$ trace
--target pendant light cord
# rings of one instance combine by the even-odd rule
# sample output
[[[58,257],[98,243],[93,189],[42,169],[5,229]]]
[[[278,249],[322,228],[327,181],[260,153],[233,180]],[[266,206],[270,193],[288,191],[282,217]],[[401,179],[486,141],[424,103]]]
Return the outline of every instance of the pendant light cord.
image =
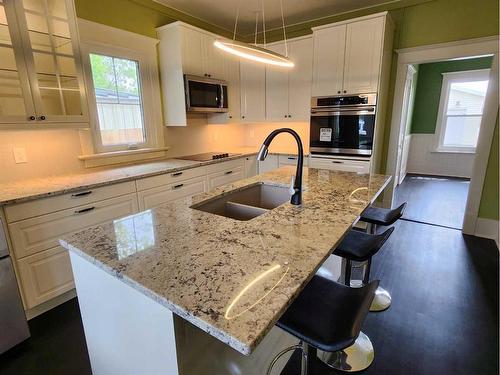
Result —
[[[263,30],[263,36],[264,48],[266,48],[266,32],[265,15],[264,4],[264,0],[262,0],[262,12]]]
[[[235,22],[233,36],[233,41],[235,40],[237,28],[237,25],[239,17],[240,8],[241,4],[241,0],[239,0],[236,12]]]
[[[257,10],[255,13],[255,24],[254,41],[254,45],[257,46],[257,42],[258,26],[258,21],[259,13]]]
[[[285,49],[285,57],[288,57],[288,48],[286,35],[285,26],[284,16],[283,5],[283,0],[280,0],[281,16],[282,22],[283,34]]]

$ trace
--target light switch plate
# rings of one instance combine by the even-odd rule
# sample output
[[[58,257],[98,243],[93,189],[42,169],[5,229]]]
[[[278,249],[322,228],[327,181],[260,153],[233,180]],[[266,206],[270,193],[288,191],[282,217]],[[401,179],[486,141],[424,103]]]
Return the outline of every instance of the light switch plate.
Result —
[[[26,151],[24,147],[14,147],[13,149],[13,153],[15,161],[16,164],[25,163],[27,163],[27,158]]]

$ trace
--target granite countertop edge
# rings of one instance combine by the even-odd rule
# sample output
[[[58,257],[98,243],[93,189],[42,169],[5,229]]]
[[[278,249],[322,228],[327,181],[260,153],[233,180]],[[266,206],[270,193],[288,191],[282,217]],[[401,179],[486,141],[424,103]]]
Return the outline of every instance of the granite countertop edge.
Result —
[[[221,159],[205,161],[192,161],[192,164],[176,167],[166,168],[148,172],[141,172],[129,174],[124,173],[123,177],[112,177],[93,183],[79,184],[72,186],[64,187],[57,189],[50,189],[37,193],[27,193],[12,197],[2,198],[2,194],[0,191],[0,206],[20,203],[38,199],[56,196],[74,192],[84,189],[96,188],[135,180],[138,179],[167,174],[210,165],[234,160],[249,156],[256,155],[259,151],[253,151],[241,152],[236,155]],[[111,174],[115,173],[121,169],[145,166],[149,164],[173,161],[178,159],[174,157],[166,159],[147,162],[119,165],[95,172],[75,174],[73,177],[76,179],[83,176],[87,176],[91,177],[93,173],[98,174],[102,174],[108,172]],[[48,181],[60,178],[64,178],[71,179],[72,176],[54,176],[35,180],[41,184],[45,181]],[[280,155],[292,154],[294,152],[270,151],[269,154]],[[33,182],[33,180],[28,180],[16,182],[19,184]]]

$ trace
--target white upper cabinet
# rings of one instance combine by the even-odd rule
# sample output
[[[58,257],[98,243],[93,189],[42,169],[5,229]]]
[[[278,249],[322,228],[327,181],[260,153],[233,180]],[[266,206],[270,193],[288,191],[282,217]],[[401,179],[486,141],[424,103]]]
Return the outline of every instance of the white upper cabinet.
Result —
[[[295,74],[294,68],[284,68],[284,67],[268,65],[266,68],[266,85],[265,89],[266,109],[266,120],[271,121],[287,121],[289,112],[289,74]],[[285,56],[285,47],[284,43],[281,43],[268,46],[268,49],[281,54]]]
[[[314,29],[314,46],[313,83],[312,96],[320,96],[354,94],[377,92],[380,78],[383,47],[384,31],[386,19],[386,15],[379,15],[375,17],[367,17],[357,21],[348,21],[338,24],[323,26]]]
[[[310,117],[311,90],[312,76],[312,64],[313,66],[312,54],[313,48],[312,37],[294,40],[289,42],[289,57],[296,64],[289,73],[289,90],[288,94],[289,108],[289,120],[294,121],[309,121]]]
[[[266,117],[266,71],[264,65],[250,61],[245,61],[241,60],[240,63],[241,111],[241,118],[243,122],[260,122],[265,121]]]
[[[344,82],[343,87],[344,93],[360,93],[377,92],[379,79],[382,53],[382,46],[384,27],[384,17],[375,18],[347,24],[345,53],[344,76]]]
[[[289,57],[296,65],[292,68],[288,68],[269,66],[266,67],[266,120],[271,121],[308,121],[310,114],[311,84],[312,64],[312,38],[309,37],[288,41],[288,53]],[[286,52],[284,42],[270,45],[269,49],[284,55]]]
[[[208,32],[180,22],[176,22],[156,29],[160,41],[159,46],[160,70],[163,100],[164,117],[165,125],[170,126],[187,126],[187,120],[184,83],[184,74],[188,74],[203,77],[226,80],[228,84],[228,95],[229,113],[216,113],[207,115],[207,122],[217,124],[238,121],[240,116],[240,74],[238,61],[213,45],[218,36]]]
[[[58,122],[66,122],[84,123],[88,122],[88,111],[83,78],[74,6],[72,0],[0,0],[0,122],[31,122],[35,123]]]
[[[204,34],[196,30],[186,27],[181,27],[180,32],[182,40],[182,65],[183,73],[193,75],[202,76],[207,73],[204,70]]]
[[[343,81],[344,61],[345,45],[346,25],[340,25],[314,31],[313,77],[312,96],[324,96],[337,94],[341,94],[343,89]]]

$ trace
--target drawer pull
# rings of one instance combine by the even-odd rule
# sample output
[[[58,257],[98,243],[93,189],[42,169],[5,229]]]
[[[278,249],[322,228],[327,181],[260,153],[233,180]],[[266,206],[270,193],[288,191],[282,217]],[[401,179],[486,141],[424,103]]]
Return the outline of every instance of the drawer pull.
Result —
[[[80,197],[89,195],[93,192],[89,190],[90,191],[86,191],[77,193],[71,195],[71,197]]]
[[[230,171],[226,171],[225,174],[226,175],[232,174],[233,172],[231,169]]]
[[[176,185],[171,188],[173,189],[178,189],[184,186],[185,185],[181,183],[181,184]]]
[[[184,173],[182,172],[176,172],[171,174],[172,177],[176,177],[181,175]]]
[[[339,161],[332,161],[332,163],[338,164],[342,164],[345,162]]]
[[[77,210],[74,211],[74,214],[80,214],[84,213],[89,212],[95,209],[95,208],[93,205],[92,207],[88,207],[83,209]]]
[[[297,160],[297,158],[295,157],[289,157],[286,159],[291,160]]]

